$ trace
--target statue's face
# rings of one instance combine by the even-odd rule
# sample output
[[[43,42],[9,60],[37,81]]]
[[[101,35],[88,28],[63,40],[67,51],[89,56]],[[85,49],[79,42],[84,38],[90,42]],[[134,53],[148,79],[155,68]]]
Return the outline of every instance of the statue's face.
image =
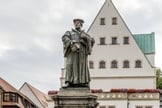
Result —
[[[77,21],[74,23],[75,29],[80,29],[82,27],[82,23],[79,21]]]

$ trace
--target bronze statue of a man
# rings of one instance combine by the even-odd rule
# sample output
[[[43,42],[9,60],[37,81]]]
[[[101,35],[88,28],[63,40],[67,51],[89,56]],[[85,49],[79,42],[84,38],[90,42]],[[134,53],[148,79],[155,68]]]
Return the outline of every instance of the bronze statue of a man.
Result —
[[[73,29],[70,31],[66,31],[62,38],[64,49],[64,57],[66,57],[66,68],[65,83],[67,87],[89,87],[90,77],[88,66],[88,55],[92,54],[91,53],[94,42],[95,42],[93,38],[91,37],[86,33],[82,30],[81,29],[82,25],[83,26],[84,21],[81,19],[75,19],[73,20],[75,29]]]

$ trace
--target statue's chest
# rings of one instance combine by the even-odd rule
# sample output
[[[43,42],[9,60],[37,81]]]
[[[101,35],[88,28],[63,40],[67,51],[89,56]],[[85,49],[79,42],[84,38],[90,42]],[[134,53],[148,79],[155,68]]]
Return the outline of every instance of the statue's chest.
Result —
[[[74,40],[79,41],[80,40],[80,36],[79,33],[73,32],[71,34],[71,39]]]

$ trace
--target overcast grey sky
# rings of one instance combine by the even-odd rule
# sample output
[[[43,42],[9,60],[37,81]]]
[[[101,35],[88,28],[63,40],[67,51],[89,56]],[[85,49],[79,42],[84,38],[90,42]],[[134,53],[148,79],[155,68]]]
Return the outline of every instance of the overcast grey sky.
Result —
[[[59,78],[61,74],[61,69],[64,65],[63,60],[62,43],[61,38],[65,31],[71,29],[73,26],[72,20],[75,18],[81,18],[85,20],[84,29],[87,30],[96,16],[99,10],[102,6],[105,0],[0,0],[0,76],[11,84],[18,89],[19,89],[25,81],[42,91],[46,93],[48,90],[59,89],[60,85]],[[162,67],[162,51],[160,47],[162,44],[162,1],[160,0],[112,0],[130,30],[133,34],[140,33],[148,33],[155,32],[156,40],[156,50],[155,63],[157,67]]]

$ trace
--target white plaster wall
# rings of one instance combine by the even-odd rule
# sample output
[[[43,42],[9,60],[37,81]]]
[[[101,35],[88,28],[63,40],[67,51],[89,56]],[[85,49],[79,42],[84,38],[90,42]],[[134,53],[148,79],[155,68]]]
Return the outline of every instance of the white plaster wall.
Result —
[[[151,78],[121,78],[115,77],[117,78],[99,78],[91,79],[90,86],[91,89],[103,89],[105,91],[109,91],[114,88],[127,88],[142,89],[150,89],[155,88],[155,87],[151,85],[155,85],[154,83],[156,82]]]
[[[98,100],[99,104],[99,105],[98,108],[99,108],[99,106],[106,106],[106,108],[110,108],[107,106],[115,106],[115,108],[127,108],[127,100]]]
[[[150,62],[152,66],[155,66],[155,59],[154,61],[155,55],[153,54],[146,54],[146,56]]]
[[[54,104],[55,105],[53,100],[49,100],[48,103],[48,108],[54,108]]]
[[[40,108],[44,108],[42,106],[38,100],[33,94],[26,84],[24,84],[24,85],[19,91],[25,95],[31,100],[33,101],[31,102],[33,102]]]
[[[160,108],[160,104],[159,100],[134,100],[133,102],[133,100],[129,102],[129,108],[136,108],[137,105],[143,106],[143,108],[145,108],[147,106],[152,106],[152,108]]]

